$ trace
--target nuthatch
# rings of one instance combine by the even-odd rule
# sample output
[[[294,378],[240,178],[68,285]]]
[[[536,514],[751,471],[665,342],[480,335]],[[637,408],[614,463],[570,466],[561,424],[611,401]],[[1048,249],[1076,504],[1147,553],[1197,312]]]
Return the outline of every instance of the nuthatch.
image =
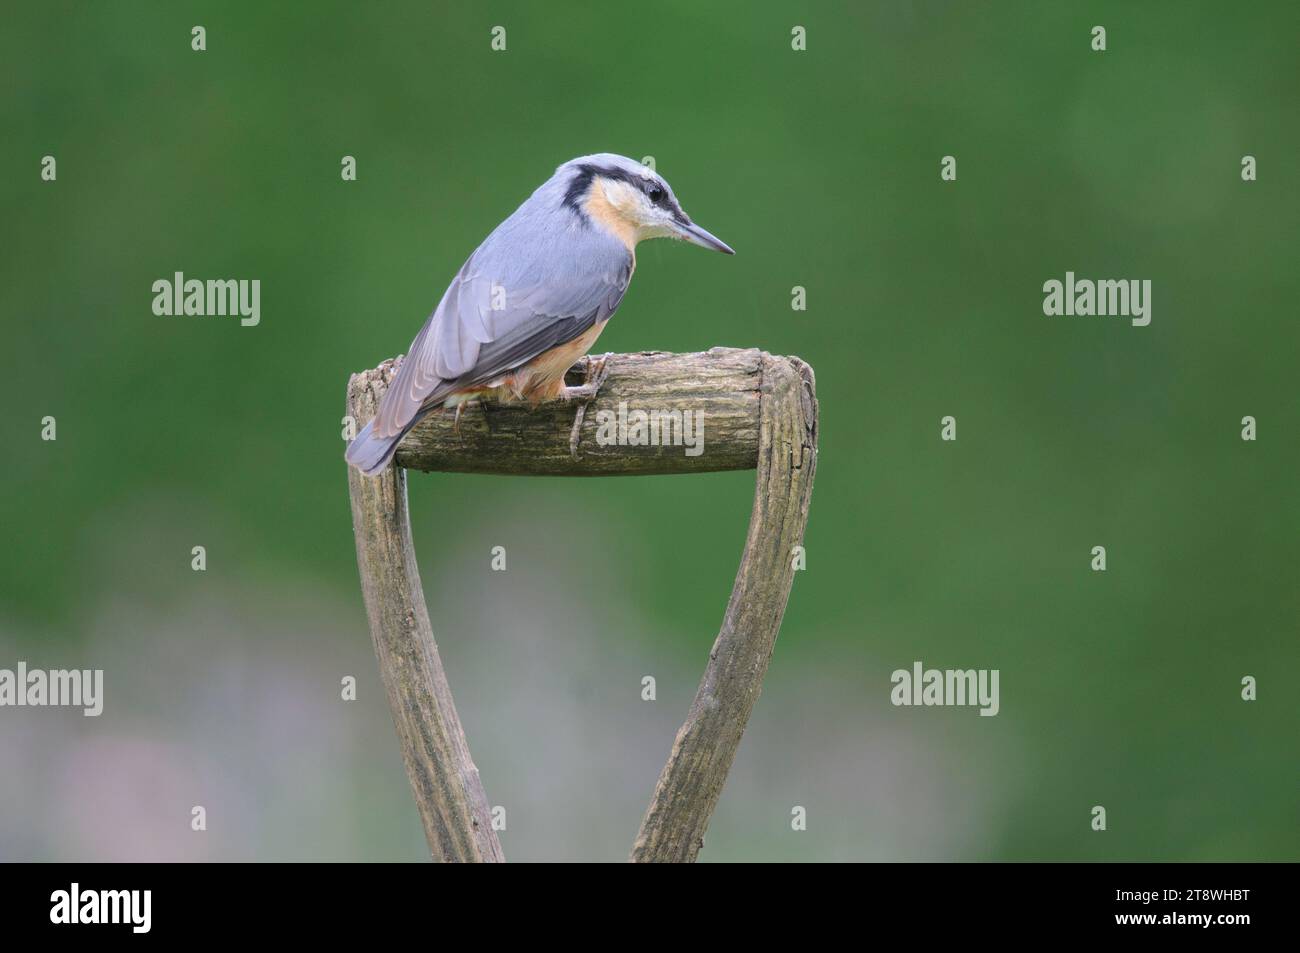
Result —
[[[346,461],[371,476],[387,468],[402,437],[429,411],[478,399],[536,404],[549,399],[592,399],[601,382],[603,363],[589,361],[587,382],[582,387],[565,387],[564,375],[573,363],[588,352],[625,294],[635,266],[635,247],[640,240],[668,236],[731,255],[734,250],[687,217],[666,181],[643,164],[606,152],[567,161],[486,239],[467,260],[412,343],[376,413],[346,450]]]

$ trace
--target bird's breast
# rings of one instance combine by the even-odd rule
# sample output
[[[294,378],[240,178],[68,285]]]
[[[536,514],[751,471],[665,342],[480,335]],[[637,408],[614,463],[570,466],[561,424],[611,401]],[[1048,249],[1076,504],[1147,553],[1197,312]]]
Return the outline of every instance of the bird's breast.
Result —
[[[608,321],[607,319],[595,324],[580,336],[544,352],[523,365],[506,378],[503,383],[520,398],[535,403],[545,400],[556,399],[563,388],[565,374],[574,363],[591,349]]]

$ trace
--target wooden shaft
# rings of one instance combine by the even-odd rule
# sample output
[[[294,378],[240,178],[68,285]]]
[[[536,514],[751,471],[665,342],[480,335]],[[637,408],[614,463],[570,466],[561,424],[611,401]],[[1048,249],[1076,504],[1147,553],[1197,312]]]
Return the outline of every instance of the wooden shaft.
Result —
[[[395,466],[376,477],[367,477],[347,466],[359,572],[374,648],[411,786],[433,859],[447,861],[504,861],[503,851],[491,826],[490,809],[460,723],[433,636],[412,543],[405,472]],[[368,420],[376,411],[380,394],[359,374],[349,384],[348,413],[358,420]]]
[[[631,859],[637,862],[694,861],[704,842],[704,833],[717,802],[763,680],[780,626],[794,578],[794,547],[802,545],[817,458],[817,408],[813,370],[799,359],[763,355],[761,432],[755,498],[744,551],[720,632],[714,643],[699,688],[660,777],[633,847]]]
[[[755,468],[758,453],[762,351],[717,348],[705,353],[679,354],[652,352],[607,355],[608,376],[585,412],[575,459],[569,448],[576,408],[572,403],[552,402],[531,410],[527,405],[466,405],[457,428],[454,410],[438,410],[428,415],[405,437],[396,455],[396,464],[410,469],[449,472],[575,476],[672,474]],[[637,437],[631,425],[637,412],[659,415],[660,444],[632,445],[601,441],[600,421],[607,420],[607,436],[618,438],[620,409],[624,410],[623,436]],[[702,453],[687,453],[688,447],[661,439],[666,428],[678,437],[680,430],[665,414],[691,414],[690,421],[703,423]],[[362,374],[379,391],[392,379],[394,361]],[[584,364],[578,364],[570,373],[571,382],[580,382]]]
[[[490,810],[459,721],[433,637],[412,545],[404,468],[517,475],[620,475],[685,473],[757,468],[754,506],[734,588],[696,696],[659,779],[632,850],[633,861],[695,861],[767,668],[793,582],[794,548],[802,544],[817,457],[817,405],[812,369],[798,358],[773,356],[758,350],[716,349],[696,354],[644,353],[608,355],[608,377],[585,412],[576,453],[571,446],[574,404],[472,407],[463,413],[457,430],[453,412],[435,411],[409,434],[398,449],[395,467],[372,479],[348,470],[359,569],[375,650],[412,788],[433,857],[444,860],[497,861],[505,859],[490,823]],[[347,410],[359,427],[373,416],[397,366],[391,361],[350,379]],[[661,414],[657,442],[638,442],[637,411]],[[702,430],[682,434],[680,420],[702,421]],[[586,362],[570,369],[571,383],[579,383]]]

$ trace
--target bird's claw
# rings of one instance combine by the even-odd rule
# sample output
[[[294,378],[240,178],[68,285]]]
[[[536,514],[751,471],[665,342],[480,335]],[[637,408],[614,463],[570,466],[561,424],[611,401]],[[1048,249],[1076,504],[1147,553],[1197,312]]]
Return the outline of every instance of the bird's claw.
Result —
[[[584,384],[574,387],[564,387],[560,393],[563,400],[581,400],[588,402],[595,397],[608,376],[608,355],[603,355],[599,357],[588,357],[584,375]]]
[[[600,358],[588,356],[583,385],[575,387],[565,387],[562,393],[563,400],[579,400],[570,437],[570,453],[572,459],[577,460],[581,427],[584,419],[587,406],[596,396],[608,376],[607,355]]]
[[[490,423],[488,419],[486,407],[486,401],[481,398],[477,398],[470,400],[461,402],[456,404],[453,425],[453,432],[457,437],[461,436],[459,427],[461,416],[466,406],[474,406],[480,409],[484,418],[484,423],[488,425],[490,432]]]

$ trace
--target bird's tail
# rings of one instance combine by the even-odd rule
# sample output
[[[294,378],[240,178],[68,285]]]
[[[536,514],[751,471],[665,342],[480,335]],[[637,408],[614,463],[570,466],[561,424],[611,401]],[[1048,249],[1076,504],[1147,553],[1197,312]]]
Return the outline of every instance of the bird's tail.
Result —
[[[347,462],[368,476],[373,476],[382,472],[390,463],[401,440],[405,435],[405,430],[393,437],[381,437],[373,435],[373,421],[366,424],[349,445],[345,455]]]

